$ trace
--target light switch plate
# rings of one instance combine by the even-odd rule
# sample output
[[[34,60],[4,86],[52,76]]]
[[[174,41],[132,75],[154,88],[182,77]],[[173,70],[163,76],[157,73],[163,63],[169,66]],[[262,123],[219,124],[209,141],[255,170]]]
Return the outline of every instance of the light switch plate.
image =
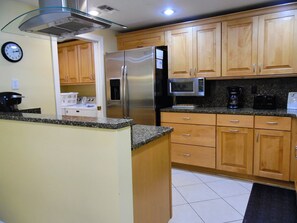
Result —
[[[12,91],[13,90],[19,90],[19,80],[15,79],[12,79],[11,84]]]

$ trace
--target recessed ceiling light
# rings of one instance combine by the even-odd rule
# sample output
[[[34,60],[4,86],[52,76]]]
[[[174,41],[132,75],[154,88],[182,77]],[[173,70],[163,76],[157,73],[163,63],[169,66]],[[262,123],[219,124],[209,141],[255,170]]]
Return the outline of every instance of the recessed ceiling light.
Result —
[[[164,14],[168,16],[172,15],[172,13],[173,15],[175,11],[171,9],[165,9],[167,10],[163,11],[163,15]]]
[[[93,16],[96,16],[100,13],[98,11],[92,10],[94,11],[89,11],[88,13]]]

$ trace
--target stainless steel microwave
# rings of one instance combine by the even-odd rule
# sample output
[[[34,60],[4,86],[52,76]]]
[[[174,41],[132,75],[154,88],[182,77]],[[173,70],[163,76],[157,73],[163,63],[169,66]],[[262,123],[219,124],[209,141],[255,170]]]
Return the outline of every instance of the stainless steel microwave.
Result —
[[[168,94],[174,96],[205,96],[206,91],[205,88],[205,78],[177,78],[173,79],[168,79]]]

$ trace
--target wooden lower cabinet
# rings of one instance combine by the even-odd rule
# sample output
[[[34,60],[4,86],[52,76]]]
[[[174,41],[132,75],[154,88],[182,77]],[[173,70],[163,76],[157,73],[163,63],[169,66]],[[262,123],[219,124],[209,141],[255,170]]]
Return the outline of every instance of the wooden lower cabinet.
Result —
[[[290,132],[282,131],[271,130],[255,129],[254,158],[254,175],[258,176],[271,178],[280,180],[284,180],[289,181],[290,156],[290,140],[291,134]]]
[[[215,168],[215,148],[211,147],[196,146],[192,145],[188,145],[172,143],[171,145],[171,149],[172,153],[171,154],[172,158],[172,162],[185,164],[197,166],[211,168]]]
[[[253,171],[253,129],[247,128],[222,127],[221,127],[217,127],[217,169],[221,170],[234,172],[239,173],[247,174],[251,175]]]
[[[132,166],[133,188],[134,223],[164,223],[169,221],[172,216],[171,205],[171,171],[170,136],[166,135],[152,142],[132,151]]]

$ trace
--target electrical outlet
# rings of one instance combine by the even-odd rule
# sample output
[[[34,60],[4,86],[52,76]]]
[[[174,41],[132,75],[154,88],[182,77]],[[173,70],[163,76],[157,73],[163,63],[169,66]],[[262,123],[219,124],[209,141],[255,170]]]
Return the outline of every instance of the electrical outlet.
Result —
[[[19,80],[16,79],[12,79],[11,84],[11,89],[14,90],[19,90]]]

